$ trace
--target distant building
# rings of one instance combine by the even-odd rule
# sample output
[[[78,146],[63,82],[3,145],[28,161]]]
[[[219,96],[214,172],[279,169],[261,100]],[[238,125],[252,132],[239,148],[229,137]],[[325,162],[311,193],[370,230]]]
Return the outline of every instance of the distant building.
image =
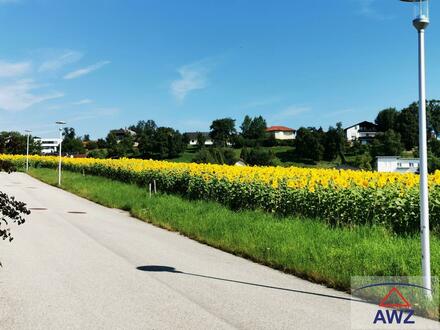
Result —
[[[214,144],[208,132],[188,132],[184,134],[188,139],[189,141],[189,145],[193,146],[198,145],[198,141],[197,139],[199,134],[202,134],[205,139],[205,141],[204,145],[212,145]]]
[[[41,152],[43,155],[54,154],[58,152],[58,148],[60,144],[61,140],[62,139],[56,138],[39,138],[34,140],[39,143],[40,143],[41,147]]]
[[[403,158],[396,156],[377,156],[377,172],[387,172],[410,173],[418,173],[420,163],[419,159],[413,158],[412,159],[408,158]]]
[[[109,132],[115,136],[118,142],[122,140],[124,137],[128,136],[132,136],[132,137],[136,136],[136,132],[133,131],[128,129],[115,129],[117,130],[112,130]]]
[[[293,129],[288,127],[282,126],[271,126],[266,129],[267,132],[274,135],[275,139],[280,140],[294,140],[296,137],[296,130]]]
[[[362,144],[369,144],[374,137],[378,134],[378,126],[372,122],[365,121],[358,123],[346,128],[345,127],[346,137],[349,142],[359,141]]]

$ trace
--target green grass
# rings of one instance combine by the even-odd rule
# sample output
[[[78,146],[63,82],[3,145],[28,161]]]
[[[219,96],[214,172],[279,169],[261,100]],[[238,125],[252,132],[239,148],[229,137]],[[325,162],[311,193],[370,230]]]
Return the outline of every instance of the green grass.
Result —
[[[198,147],[196,146],[188,146],[185,150],[179,157],[168,160],[172,162],[191,163],[194,157],[198,150]]]
[[[382,228],[360,227],[354,229],[340,228],[331,228],[319,221],[294,218],[281,218],[258,211],[250,211],[234,212],[216,203],[204,201],[190,201],[177,196],[162,194],[154,195],[151,199],[144,188],[103,178],[64,171],[62,188],[106,206],[127,210],[135,217],[169,230],[175,231],[196,240],[269,266],[332,287],[349,291],[351,276],[420,275],[420,245],[418,237],[399,237]],[[30,175],[55,186],[58,178],[55,169],[31,169]],[[433,274],[438,276],[440,268],[440,240],[433,235],[432,240],[432,266]]]

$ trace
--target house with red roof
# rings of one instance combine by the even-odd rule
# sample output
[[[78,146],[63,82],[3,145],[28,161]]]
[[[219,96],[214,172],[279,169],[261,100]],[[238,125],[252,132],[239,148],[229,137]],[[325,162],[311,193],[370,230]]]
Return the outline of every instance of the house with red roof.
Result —
[[[266,129],[267,132],[274,135],[275,139],[280,140],[294,140],[296,136],[296,130],[293,129],[285,126],[271,126]]]

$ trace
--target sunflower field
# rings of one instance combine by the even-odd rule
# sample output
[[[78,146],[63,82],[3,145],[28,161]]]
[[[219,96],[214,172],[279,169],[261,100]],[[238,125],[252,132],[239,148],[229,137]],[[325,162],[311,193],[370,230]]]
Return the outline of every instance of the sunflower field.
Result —
[[[200,199],[217,201],[233,209],[259,209],[282,215],[293,215],[320,219],[331,225],[353,226],[360,225],[378,225],[383,226],[397,233],[411,234],[419,231],[419,176],[414,174],[384,173],[348,170],[270,167],[250,167],[204,164],[175,163],[163,161],[132,159],[63,158],[63,169],[110,178],[116,180],[147,186],[155,181],[159,192],[181,195],[191,199]],[[440,171],[429,176],[431,226],[436,234],[440,234]],[[57,168],[59,158],[51,156],[30,156],[30,166],[36,167]],[[11,161],[19,168],[23,168],[26,160],[26,156],[0,155],[0,160]]]

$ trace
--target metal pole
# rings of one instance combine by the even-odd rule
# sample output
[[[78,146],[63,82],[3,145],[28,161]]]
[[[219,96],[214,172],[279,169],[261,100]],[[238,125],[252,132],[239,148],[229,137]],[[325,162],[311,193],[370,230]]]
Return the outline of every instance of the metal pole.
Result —
[[[59,154],[59,158],[58,175],[58,186],[61,186],[61,171],[62,153],[62,129],[60,126],[59,130],[60,134]]]
[[[419,38],[419,143],[420,165],[420,220],[421,236],[422,258],[422,264],[423,286],[427,289],[431,290],[431,277],[430,254],[429,218],[429,204],[428,200],[429,196],[428,183],[427,148],[426,114],[426,102],[425,69],[425,37],[424,39],[425,30],[420,28],[418,32]],[[428,296],[431,296],[431,291],[426,291]]]
[[[30,134],[28,131],[27,135],[27,139],[26,156],[26,172],[28,172],[29,166],[29,144]]]

